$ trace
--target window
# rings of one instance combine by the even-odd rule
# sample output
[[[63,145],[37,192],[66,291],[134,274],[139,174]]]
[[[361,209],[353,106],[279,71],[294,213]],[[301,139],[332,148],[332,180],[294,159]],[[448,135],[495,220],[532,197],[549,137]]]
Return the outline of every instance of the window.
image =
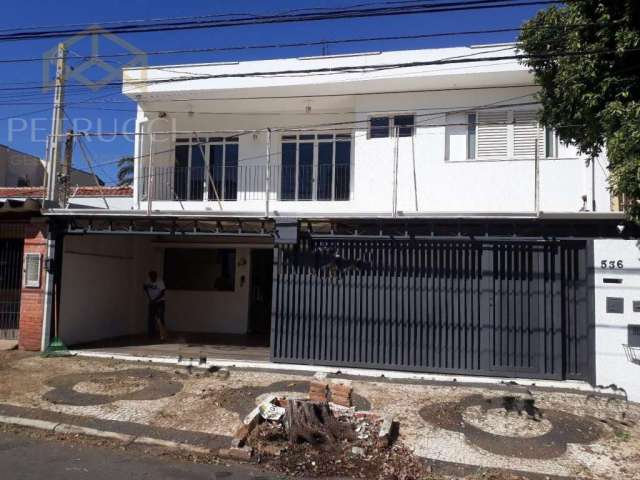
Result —
[[[413,135],[415,122],[415,116],[412,114],[405,114],[401,115],[396,115],[392,117],[384,116],[370,118],[369,138],[386,138],[390,136],[395,136],[396,132],[399,137],[410,137]]]
[[[236,253],[234,249],[212,249],[170,248],[165,250],[164,261],[164,280],[168,290],[220,291],[235,291],[235,275]]]
[[[468,131],[467,138],[467,159],[475,159],[476,153],[476,145],[477,125],[477,121],[476,114],[472,113],[467,116],[467,124],[468,122],[467,131]]]
[[[173,177],[173,193],[167,197],[176,200],[218,200],[232,201],[237,199],[238,159],[239,152],[238,143],[238,137],[212,137],[208,138],[184,138],[176,140],[175,155],[175,165]]]
[[[394,126],[397,130],[397,135],[400,137],[410,137],[413,135],[414,123],[414,115],[398,115],[393,117],[393,122]]]
[[[506,158],[509,150],[508,143],[508,112],[505,111],[477,112],[476,159],[483,159]]]
[[[545,127],[545,158],[553,158],[557,157],[557,137],[554,129]]]
[[[369,138],[384,138],[389,137],[390,129],[390,117],[370,117],[370,123]]]
[[[316,134],[282,135],[282,159],[280,179],[280,200],[349,200],[350,196],[351,144],[351,134],[334,134]]]
[[[515,111],[513,114],[513,156],[516,158],[535,158],[536,152],[536,144],[538,149],[538,156],[541,156],[544,151],[542,132],[537,120],[537,113],[534,111]]]

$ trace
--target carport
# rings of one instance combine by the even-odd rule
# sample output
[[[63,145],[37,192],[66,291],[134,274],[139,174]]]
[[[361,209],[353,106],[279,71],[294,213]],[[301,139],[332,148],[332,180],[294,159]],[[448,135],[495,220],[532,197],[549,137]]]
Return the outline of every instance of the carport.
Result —
[[[59,290],[58,335],[69,348],[146,356],[162,356],[196,358],[208,357],[262,361],[269,360],[269,336],[270,328],[273,249],[270,223],[259,221],[250,222],[237,219],[206,220],[202,219],[140,218],[75,218],[66,223],[62,237]],[[169,338],[163,342],[147,336],[147,299],[143,286],[150,270],[157,271],[167,286],[165,320]]]

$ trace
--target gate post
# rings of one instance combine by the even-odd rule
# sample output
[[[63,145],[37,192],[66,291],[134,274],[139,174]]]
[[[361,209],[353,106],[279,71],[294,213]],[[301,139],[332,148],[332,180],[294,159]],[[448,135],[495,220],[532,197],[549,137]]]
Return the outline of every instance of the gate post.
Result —
[[[492,350],[493,341],[492,337],[494,304],[493,306],[493,261],[494,251],[491,243],[483,243],[480,248],[480,252],[481,258],[480,263],[481,267],[480,272],[481,276],[480,281],[480,305],[479,320],[480,330],[479,335],[480,363],[479,368],[484,371],[489,371],[493,368]]]

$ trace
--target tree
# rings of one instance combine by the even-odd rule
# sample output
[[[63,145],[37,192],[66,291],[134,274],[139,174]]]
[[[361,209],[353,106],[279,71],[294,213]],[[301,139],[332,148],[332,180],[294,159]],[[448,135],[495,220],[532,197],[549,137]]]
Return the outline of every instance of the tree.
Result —
[[[118,162],[118,171],[117,173],[118,185],[122,186],[126,185],[130,185],[133,183],[134,165],[134,157],[126,156],[121,158]]]
[[[527,57],[522,62],[531,68],[540,87],[538,98],[542,105],[540,120],[544,125],[555,129],[561,141],[575,144],[580,152],[587,155],[592,163],[601,152],[606,152],[609,160],[609,181],[612,192],[627,199],[627,211],[636,221],[640,220],[640,107],[640,0],[568,0],[563,7],[553,6],[539,13],[524,25],[519,38],[519,47]]]

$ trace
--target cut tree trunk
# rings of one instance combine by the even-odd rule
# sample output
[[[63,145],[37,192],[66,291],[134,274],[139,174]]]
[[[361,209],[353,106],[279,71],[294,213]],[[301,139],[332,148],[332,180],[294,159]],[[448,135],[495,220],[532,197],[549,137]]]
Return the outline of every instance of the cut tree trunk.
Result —
[[[334,444],[342,440],[353,440],[355,437],[353,430],[350,425],[339,422],[334,416],[327,402],[314,402],[302,400],[296,400],[290,399],[287,408],[285,416],[285,426],[287,430],[289,438],[289,442],[293,444],[305,441],[313,445],[322,444]]]

